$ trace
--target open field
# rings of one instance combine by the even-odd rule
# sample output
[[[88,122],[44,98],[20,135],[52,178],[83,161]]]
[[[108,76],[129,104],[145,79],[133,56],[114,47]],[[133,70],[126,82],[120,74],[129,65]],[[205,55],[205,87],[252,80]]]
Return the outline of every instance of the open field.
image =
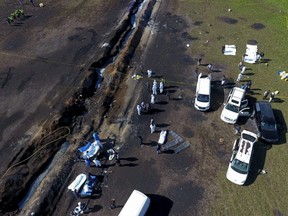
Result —
[[[37,215],[69,215],[79,201],[88,203],[92,211],[86,215],[117,215],[133,189],[137,189],[151,196],[152,202],[147,216],[236,215],[283,215],[288,213],[286,149],[287,137],[285,120],[288,116],[286,87],[288,83],[280,80],[276,70],[286,69],[288,6],[287,2],[275,3],[271,0],[259,1],[190,0],[150,1],[94,1],[90,0],[53,2],[48,0],[43,8],[33,7],[27,1],[23,6],[27,16],[10,26],[4,25],[0,37],[1,72],[4,77],[1,84],[0,154],[2,161],[0,169],[0,215],[29,215],[33,212]],[[237,67],[248,40],[256,40],[268,66],[263,63],[249,65],[243,80],[251,79],[253,83],[249,95],[251,104],[261,98],[264,90],[280,91],[278,101],[272,104],[282,125],[280,144],[271,146],[259,142],[256,148],[249,181],[241,188],[228,181],[225,176],[231,154],[232,144],[235,138],[233,126],[220,121],[220,114],[229,90],[221,87],[220,80],[223,75],[234,82],[239,71]],[[94,131],[98,131],[105,149],[112,147],[119,151],[122,167],[116,167],[114,161],[102,159],[102,167],[89,167],[75,157],[78,148],[90,140]],[[212,73],[212,106],[210,112],[199,112],[194,107],[196,77],[194,72],[200,55],[203,65],[198,67],[200,72],[210,73],[204,64],[211,63],[220,71]],[[78,174],[89,172],[99,177],[99,186],[91,198],[77,198],[66,188]],[[178,154],[173,154],[173,150],[156,154],[157,140],[162,129],[174,131],[191,146]],[[157,94],[157,103],[152,105],[151,113],[137,116],[136,105],[150,100],[151,88],[147,92],[146,85],[162,78],[166,79],[165,90],[169,95]],[[236,44],[237,56],[225,56],[220,52],[223,44]],[[1,3],[0,11],[6,16],[8,12],[18,7],[18,2],[6,1]],[[242,129],[255,130],[255,123],[251,118],[240,123]],[[149,128],[151,117],[155,120],[157,127],[156,132],[151,134]],[[112,198],[116,198],[117,208],[112,210],[109,205]],[[146,69],[152,69],[155,73],[151,79],[146,76]],[[130,79],[134,72],[144,77],[138,80]],[[264,167],[268,175],[258,175],[257,170]],[[143,147],[139,143],[138,135],[143,136]],[[103,79],[99,77],[99,69],[103,69]],[[28,197],[31,185],[36,186]],[[172,136],[168,135],[168,141],[173,140]]]
[[[287,70],[287,54],[288,50],[287,46],[288,40],[287,35],[288,31],[287,14],[288,3],[284,1],[195,1],[184,0],[178,2],[178,13],[188,15],[194,22],[195,28],[189,33],[194,40],[191,45],[191,53],[195,58],[200,55],[204,56],[202,61],[209,63],[222,68],[225,72],[226,77],[236,79],[238,72],[237,65],[245,51],[245,45],[248,40],[257,40],[259,51],[263,51],[268,62],[268,67],[265,64],[245,65],[252,70],[247,71],[252,82],[252,92],[251,96],[261,100],[264,91],[268,89],[272,91],[276,90],[280,91],[279,102],[273,104],[273,109],[280,110],[287,122],[288,113],[287,104],[288,97],[287,88],[288,83],[279,79],[281,78],[275,73],[279,70]],[[275,145],[265,153],[261,154],[265,161],[264,168],[268,171],[268,175],[258,177],[254,183],[246,187],[239,187],[228,182],[225,177],[226,168],[223,167],[218,174],[218,179],[221,185],[221,189],[213,206],[210,210],[210,215],[284,215],[288,214],[288,206],[287,171],[287,134],[282,138],[281,145]],[[225,44],[235,44],[237,47],[237,56],[224,56],[221,52],[221,47]],[[251,26],[257,22],[262,29],[256,29]],[[256,159],[259,154],[255,154],[255,162],[261,158]],[[265,151],[259,148],[257,152]],[[231,9],[230,13],[227,9]],[[208,39],[209,43],[205,43]]]

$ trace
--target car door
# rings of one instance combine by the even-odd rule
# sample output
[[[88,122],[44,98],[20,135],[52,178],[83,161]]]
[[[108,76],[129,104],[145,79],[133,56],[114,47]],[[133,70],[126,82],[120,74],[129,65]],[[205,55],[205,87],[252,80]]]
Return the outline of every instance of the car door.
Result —
[[[240,116],[244,116],[247,117],[251,115],[251,111],[249,107],[245,107],[247,108],[242,108],[244,109],[240,110],[239,114]]]

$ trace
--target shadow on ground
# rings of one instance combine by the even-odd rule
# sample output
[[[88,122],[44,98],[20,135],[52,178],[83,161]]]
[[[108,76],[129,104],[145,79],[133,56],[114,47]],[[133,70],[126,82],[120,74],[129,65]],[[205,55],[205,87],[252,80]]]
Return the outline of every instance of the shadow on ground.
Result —
[[[149,216],[168,216],[173,205],[173,201],[168,198],[164,196],[153,194],[148,194],[146,195],[150,198],[151,202],[150,206],[146,214],[144,215]]]

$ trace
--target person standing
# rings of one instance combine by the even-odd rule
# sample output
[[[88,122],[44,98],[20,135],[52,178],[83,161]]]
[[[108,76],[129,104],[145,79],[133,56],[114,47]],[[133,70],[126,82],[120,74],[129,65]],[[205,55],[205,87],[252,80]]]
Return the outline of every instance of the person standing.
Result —
[[[161,95],[162,94],[164,90],[164,85],[162,81],[161,81],[159,85],[159,90]]]
[[[243,66],[240,73],[243,75],[246,69],[246,66]]]
[[[198,67],[196,67],[195,72],[195,78],[197,79],[199,74]]]
[[[116,201],[113,197],[113,199],[111,199],[110,208],[111,209],[117,208],[116,207]]]
[[[235,131],[235,135],[240,135],[241,131],[241,127],[239,125],[235,124],[234,125]]]
[[[270,90],[268,90],[264,92],[263,96],[263,100],[266,100],[268,97],[270,93]]]
[[[239,70],[241,71],[243,66],[243,61],[240,61],[238,65]]]
[[[199,58],[197,64],[199,67],[201,64],[202,58]]]
[[[141,110],[142,110],[140,105],[138,103],[137,107],[137,111],[138,115],[141,115]]]
[[[150,123],[150,124],[154,124],[155,123],[153,118],[151,118]]]
[[[153,70],[149,69],[148,68],[147,73],[148,78],[150,78],[152,75],[152,71]]]
[[[117,152],[115,152],[115,160],[118,167],[122,166],[121,165],[120,156],[119,158],[119,153]]]
[[[221,81],[221,86],[224,87],[226,83],[226,79],[225,75],[223,75]]]
[[[155,85],[153,84],[152,90],[152,94],[157,95],[157,85]]]
[[[29,0],[29,1],[35,8],[34,0]]]
[[[155,104],[155,95],[153,94],[151,94],[151,104]]]
[[[237,82],[240,82],[242,78],[242,74],[240,73],[239,73],[237,78]]]
[[[142,136],[138,135],[139,142],[141,147],[143,146],[143,140]]]
[[[154,124],[150,124],[150,128],[151,134],[155,132],[156,129],[156,125],[153,123]]]
[[[149,94],[150,89],[150,85],[149,82],[146,82],[145,86],[146,84],[146,88]]]
[[[157,154],[160,154],[161,152],[161,145],[159,144],[157,144],[157,146],[156,150]]]
[[[269,100],[270,104],[273,100],[274,102],[275,94],[274,92],[271,92]]]
[[[208,71],[209,69],[212,73],[213,69],[213,65],[212,64],[208,64],[207,69],[208,67]]]

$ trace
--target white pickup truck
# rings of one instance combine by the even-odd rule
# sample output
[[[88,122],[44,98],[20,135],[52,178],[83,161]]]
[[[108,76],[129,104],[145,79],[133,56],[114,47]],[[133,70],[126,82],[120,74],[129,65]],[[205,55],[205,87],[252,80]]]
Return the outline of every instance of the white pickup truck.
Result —
[[[234,87],[231,91],[228,96],[227,101],[224,105],[224,107],[220,119],[227,123],[234,124],[237,122],[239,116],[249,116],[251,115],[249,106],[248,108],[248,101],[249,100],[245,99],[245,90],[241,88],[237,87]]]

